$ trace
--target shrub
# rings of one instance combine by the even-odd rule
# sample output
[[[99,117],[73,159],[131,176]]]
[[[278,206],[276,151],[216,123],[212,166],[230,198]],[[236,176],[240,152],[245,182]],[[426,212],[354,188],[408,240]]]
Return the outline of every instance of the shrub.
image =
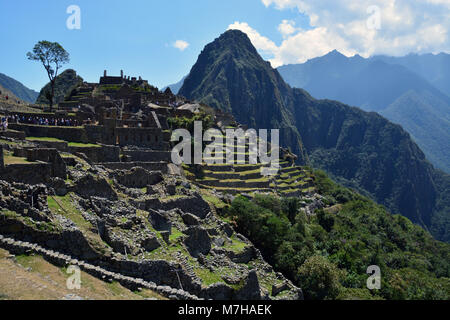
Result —
[[[298,269],[298,277],[302,290],[303,288],[305,299],[312,300],[334,299],[338,296],[340,289],[339,276],[339,272],[336,266],[328,261],[327,259],[321,256],[312,256]]]

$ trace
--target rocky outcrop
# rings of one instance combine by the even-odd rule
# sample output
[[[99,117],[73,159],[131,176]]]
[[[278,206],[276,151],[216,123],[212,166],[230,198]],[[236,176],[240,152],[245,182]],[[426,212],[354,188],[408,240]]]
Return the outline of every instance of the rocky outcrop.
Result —
[[[98,197],[104,198],[112,200],[117,200],[117,195],[110,185],[108,183],[106,179],[98,176],[95,177],[91,174],[86,174],[75,182],[75,186],[74,191],[83,198]]]
[[[252,270],[253,271],[250,271],[243,287],[237,292],[235,294],[233,298],[236,300],[261,300],[262,298],[261,290],[258,278],[256,271]]]
[[[174,199],[171,199],[167,201],[162,201],[158,198],[150,199],[146,200],[145,205],[145,210],[158,210],[169,211],[174,209],[181,208],[186,213],[190,213],[197,217],[201,219],[205,219],[207,215],[211,212],[211,209],[207,202],[203,200],[200,194],[196,194],[192,196],[187,196]]]
[[[201,254],[205,255],[209,253],[211,249],[211,240],[206,230],[198,226],[189,227],[184,233],[188,236],[187,237],[184,242],[189,252],[193,257],[197,257]]]
[[[120,171],[116,173],[116,178],[117,182],[128,188],[143,188],[149,186],[147,185],[152,185],[157,184],[163,181],[163,178],[161,172],[151,172],[144,169],[140,167],[135,167],[128,171]]]
[[[172,224],[169,218],[163,213],[158,212],[154,210],[150,210],[148,218],[154,229],[158,231],[168,231],[170,235],[170,233],[172,228]]]

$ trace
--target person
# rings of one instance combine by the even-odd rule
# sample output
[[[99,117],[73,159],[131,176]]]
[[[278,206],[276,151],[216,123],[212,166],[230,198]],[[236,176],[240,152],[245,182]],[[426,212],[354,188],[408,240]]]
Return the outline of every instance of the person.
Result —
[[[7,119],[6,117],[2,117],[1,122],[2,131],[6,131],[7,129],[8,124],[7,123]]]

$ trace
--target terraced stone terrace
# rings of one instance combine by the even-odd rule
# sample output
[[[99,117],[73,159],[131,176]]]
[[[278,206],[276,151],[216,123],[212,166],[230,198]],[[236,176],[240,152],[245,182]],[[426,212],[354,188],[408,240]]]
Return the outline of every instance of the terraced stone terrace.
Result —
[[[314,193],[315,189],[314,184],[314,177],[312,173],[308,168],[293,165],[289,160],[280,160],[279,165],[280,169],[274,175],[264,176],[261,169],[269,166],[261,164],[249,164],[249,147],[247,143],[245,153],[239,152],[236,147],[233,154],[236,160],[239,154],[245,154],[245,161],[236,161],[237,164],[233,165],[226,164],[226,153],[225,148],[231,146],[224,143],[224,151],[219,153],[223,156],[223,160],[224,164],[208,164],[205,162],[214,158],[205,158],[200,170],[190,166],[185,165],[184,170],[186,177],[204,189],[213,189],[221,192],[233,194],[242,193],[265,192],[273,192],[287,197],[304,195]],[[223,136],[224,142],[226,137]],[[217,147],[217,144],[212,145]],[[217,157],[217,154],[212,155]]]

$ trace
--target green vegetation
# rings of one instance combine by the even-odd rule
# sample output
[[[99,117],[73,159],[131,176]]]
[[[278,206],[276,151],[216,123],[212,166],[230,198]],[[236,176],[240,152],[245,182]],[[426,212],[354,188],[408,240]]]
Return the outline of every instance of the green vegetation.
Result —
[[[40,62],[46,71],[50,82],[42,89],[36,103],[44,103],[48,102],[50,106],[50,111],[52,108],[54,103],[58,101],[59,95],[62,87],[70,85],[70,81],[69,76],[76,75],[75,71],[71,70],[67,70],[60,75],[58,75],[58,71],[62,68],[62,66],[70,61],[69,54],[59,43],[46,41],[39,41],[34,47],[32,51],[27,53],[27,56],[29,60]],[[83,81],[80,77],[77,81]]]
[[[307,217],[299,208],[299,199],[257,195],[251,200],[238,196],[233,202],[227,213],[228,217],[237,223],[238,231],[244,234],[260,249],[264,256],[277,270],[282,272],[303,289],[306,299],[450,299],[450,246],[433,239],[430,234],[401,215],[390,215],[385,208],[360,195],[334,183],[321,172],[315,172],[318,191],[326,197],[325,201],[336,210],[317,210],[316,215]],[[381,290],[370,291],[366,289],[367,267],[375,264],[381,268],[382,278]]]
[[[182,232],[175,228],[172,228],[172,231],[170,236],[169,237],[169,241],[171,242],[175,242],[181,237],[184,235]]]
[[[88,229],[93,227],[89,222],[85,220],[79,211],[75,206],[71,198],[70,194],[62,197],[60,196],[48,196],[47,199],[48,206],[51,211],[58,213],[73,221],[78,226],[82,229]]]
[[[231,238],[232,242],[231,244],[228,244],[223,247],[236,253],[240,253],[241,252],[245,249],[247,245],[236,237],[234,234]]]
[[[203,284],[207,286],[220,282],[224,282],[219,273],[211,272],[211,271],[205,268],[204,268],[199,267],[194,269],[195,274],[202,280]]]
[[[73,147],[90,148],[101,148],[101,146],[96,144],[85,143],[69,142],[68,145],[69,147]]]
[[[64,142],[66,141],[57,138],[49,137],[28,137],[25,139],[29,141],[44,142]]]
[[[72,142],[68,142],[57,138],[49,137],[27,137],[26,139],[27,141],[36,142],[67,142],[68,146],[71,147],[91,148],[100,148],[101,146],[96,144],[86,143]]]
[[[212,127],[214,123],[213,117],[209,113],[205,112],[201,112],[197,114],[190,118],[188,117],[169,117],[167,120],[169,125],[171,129],[185,129],[193,133],[194,127],[194,121],[201,121],[204,132],[205,131]]]
[[[4,152],[4,163],[5,165],[14,164],[29,164],[32,162],[29,162],[26,158],[22,157],[18,157],[14,156],[12,152],[6,151],[8,152]]]

